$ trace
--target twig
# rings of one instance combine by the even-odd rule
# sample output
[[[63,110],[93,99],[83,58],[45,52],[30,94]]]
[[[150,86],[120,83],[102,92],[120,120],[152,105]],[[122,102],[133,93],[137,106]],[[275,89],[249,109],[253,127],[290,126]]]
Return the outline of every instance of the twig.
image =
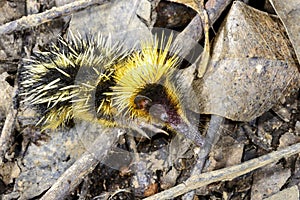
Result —
[[[220,130],[222,127],[222,123],[224,122],[225,118],[220,116],[214,115],[212,115],[211,118],[209,127],[206,135],[205,142],[204,146],[201,149],[198,155],[198,159],[191,173],[191,177],[193,177],[201,173],[206,161],[207,157],[211,150],[213,146],[219,139],[220,134]],[[185,194],[183,198],[184,200],[193,199],[195,192],[193,191],[188,192],[190,193]]]
[[[212,115],[211,118],[209,127],[206,135],[205,142],[204,146],[200,148],[202,149],[201,150],[198,156],[199,158],[196,165],[197,167],[197,169],[193,169],[192,175],[200,174],[203,168],[206,161],[207,157],[211,150],[213,146],[219,139],[220,133],[220,129],[222,129],[222,125],[225,119],[225,118],[220,116],[214,115]]]
[[[257,169],[266,165],[277,161],[285,157],[289,157],[295,154],[300,153],[300,142],[284,149],[276,151],[254,159],[245,162],[241,164],[221,169],[191,177],[189,180],[170,189],[164,191],[152,196],[144,199],[147,200],[152,200],[169,199],[174,198],[178,196],[201,187],[215,182],[231,180],[245,174]]]
[[[12,21],[0,26],[0,35],[5,34],[10,34],[14,32],[15,31],[20,31],[29,28],[37,26],[50,21],[54,19],[58,18],[62,16],[68,15],[72,13],[83,9],[93,5],[100,5],[109,2],[109,0],[80,0],[82,1],[78,1],[64,5],[65,6],[56,7],[41,13],[29,15],[30,16],[24,16],[21,18],[14,21]]]
[[[110,150],[113,145],[115,145],[118,137],[118,129],[113,129],[112,132],[110,128],[109,134],[108,131],[98,136],[96,140],[93,144],[91,148],[80,157],[71,167],[67,169],[45,194],[41,199],[42,200],[64,199],[68,195],[82,182],[83,178],[89,174],[96,166],[100,162],[105,159],[106,156]],[[93,150],[93,152],[90,151]]]
[[[210,58],[210,49],[209,32],[210,24],[208,14],[205,8],[204,4],[204,0],[197,0],[198,8],[198,13],[201,19],[203,25],[205,40],[203,52],[201,56],[201,61],[199,64],[197,71],[198,71],[197,76],[198,78],[202,78],[204,74],[206,71]]]
[[[181,50],[179,54],[183,57],[187,56],[197,43],[203,36],[203,27],[200,16],[196,15],[190,23],[176,38],[174,42],[175,45],[180,47]],[[196,174],[200,174],[206,161],[207,156],[211,149],[213,143],[218,140],[218,130],[221,123],[222,123],[225,118],[212,115],[212,118],[209,130],[208,131],[206,140],[206,144],[198,155],[199,157],[195,166],[192,172],[192,176]],[[205,4],[205,8],[207,12],[210,24],[211,25],[216,21],[225,9],[233,0],[210,0]],[[188,199],[193,198],[195,192],[189,192],[184,198]]]
[[[266,144],[257,136],[255,134],[251,129],[251,127],[247,124],[245,124],[241,126],[244,131],[244,132],[251,142],[255,143],[254,144],[268,152],[269,152],[273,149],[271,147]]]
[[[187,27],[177,36],[175,41],[173,42],[178,45],[181,49],[180,56],[184,57],[189,54],[190,50],[195,46],[197,41],[201,39],[203,36],[203,28],[201,20],[199,15],[196,15]],[[205,7],[207,11],[209,19],[211,25],[216,21],[225,9],[232,1],[233,0],[209,0],[205,5]]]
[[[0,139],[0,164],[2,163],[4,159],[10,145],[11,145],[12,139],[13,138],[12,135],[15,125],[17,115],[18,111],[14,107],[13,101],[10,102],[9,111],[7,115],[1,134]],[[13,90],[13,94],[11,95],[14,95],[18,87],[16,85]]]

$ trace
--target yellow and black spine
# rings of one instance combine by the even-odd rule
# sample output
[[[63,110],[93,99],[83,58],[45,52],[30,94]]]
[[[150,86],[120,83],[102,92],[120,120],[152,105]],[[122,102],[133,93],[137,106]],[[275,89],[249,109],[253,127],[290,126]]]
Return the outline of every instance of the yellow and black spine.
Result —
[[[115,65],[123,60],[129,53],[128,51],[121,49],[122,45],[117,44],[113,45],[109,37],[105,37],[101,35],[93,36],[87,36],[83,39],[80,35],[76,36],[71,34],[68,40],[59,38],[56,44],[51,46],[43,52],[35,52],[31,59],[26,62],[21,74],[21,82],[20,86],[24,100],[28,104],[32,107],[39,113],[40,119],[37,124],[42,126],[45,129],[54,129],[64,125],[74,118],[82,118],[86,120],[95,120],[96,116],[102,123],[108,125],[112,124],[113,112],[110,99],[105,93],[111,91],[110,87],[115,84],[114,79],[111,77],[115,70]]]

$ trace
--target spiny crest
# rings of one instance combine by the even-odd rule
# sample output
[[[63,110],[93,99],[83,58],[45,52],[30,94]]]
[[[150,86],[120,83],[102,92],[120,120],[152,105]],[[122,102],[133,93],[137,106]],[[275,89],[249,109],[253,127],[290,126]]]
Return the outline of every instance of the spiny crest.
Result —
[[[116,85],[112,87],[113,92],[109,94],[113,96],[113,105],[117,107],[118,111],[125,114],[130,113],[130,116],[134,118],[134,117],[138,116],[147,117],[144,111],[135,109],[135,104],[134,102],[139,92],[149,85],[154,84],[160,84],[167,88],[168,95],[171,95],[171,98],[175,103],[180,101],[176,91],[170,91],[177,88],[169,84],[173,81],[168,80],[173,77],[175,70],[176,66],[179,62],[179,57],[176,56],[176,53],[172,56],[169,55],[171,48],[172,36],[170,36],[165,46],[164,46],[164,39],[159,44],[157,36],[154,41],[142,43],[142,47],[141,52],[136,52],[124,63],[119,68],[114,77],[116,81]]]
[[[85,109],[95,109],[101,112],[107,113],[110,105],[105,97],[99,108],[94,108],[95,102],[91,103],[88,99],[91,98],[87,94],[96,89],[98,83],[104,80],[110,80],[110,77],[115,69],[114,65],[125,58],[130,52],[127,49],[123,50],[121,44],[112,44],[111,38],[100,35],[83,38],[79,35],[75,36],[71,33],[68,41],[61,38],[44,52],[36,52],[32,58],[28,60],[21,75],[20,89],[24,91],[21,94],[24,98],[23,102],[36,107],[42,117],[38,123],[45,127],[54,129],[68,121],[74,117],[73,103],[73,99],[83,102],[89,102],[84,106],[79,105],[75,107],[83,112]]]
[[[93,77],[89,76],[84,80],[79,81],[80,88],[76,97],[72,99],[74,114],[75,118],[80,118],[88,121],[101,122],[106,122],[100,124],[109,125],[109,126],[113,125],[114,117],[116,113],[115,109],[112,107],[111,98],[103,93],[110,91],[110,86],[114,84],[114,80],[112,78],[113,71],[107,73],[97,74],[97,77]]]

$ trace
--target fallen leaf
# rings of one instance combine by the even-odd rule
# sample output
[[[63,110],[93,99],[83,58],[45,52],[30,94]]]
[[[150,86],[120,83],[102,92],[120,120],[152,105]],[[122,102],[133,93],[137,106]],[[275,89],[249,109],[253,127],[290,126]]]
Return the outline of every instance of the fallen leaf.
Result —
[[[300,61],[300,34],[299,36],[300,30],[300,4],[299,0],[289,0],[288,4],[285,1],[277,0],[270,0],[270,2],[284,25],[295,50],[295,52],[298,58],[298,61]]]
[[[261,115],[273,107],[283,95],[289,94],[290,90],[299,88],[300,82],[300,77],[298,69],[298,63],[296,63],[294,53],[290,44],[284,33],[284,29],[278,19],[248,6],[240,2],[236,1],[233,5],[225,21],[217,35],[213,47],[213,51],[207,72],[202,79],[198,79],[193,82],[193,88],[200,105],[200,113],[219,115],[237,121],[250,121]]]

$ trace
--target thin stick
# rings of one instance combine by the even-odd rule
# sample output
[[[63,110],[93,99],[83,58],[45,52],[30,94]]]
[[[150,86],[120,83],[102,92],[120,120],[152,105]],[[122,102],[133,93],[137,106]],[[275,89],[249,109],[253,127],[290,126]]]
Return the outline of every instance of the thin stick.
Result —
[[[15,125],[17,114],[18,113],[17,109],[14,108],[13,101],[11,100],[9,108],[9,113],[7,114],[5,122],[0,136],[0,164],[2,163],[8,150],[10,145],[11,145],[13,136],[12,135]],[[18,87],[16,85],[13,90],[13,92],[12,96],[14,95]]]
[[[191,177],[189,180],[170,189],[164,191],[152,196],[144,199],[147,200],[152,200],[169,199],[174,198],[178,196],[201,187],[215,182],[231,180],[245,174],[271,163],[275,162],[285,157],[289,157],[295,154],[300,153],[300,142],[284,149],[276,151],[254,159],[245,162],[241,164],[221,169]]]
[[[201,147],[201,150],[197,157],[199,157],[196,165],[197,167],[193,169],[191,176],[201,173],[207,158],[207,157],[211,150],[213,146],[219,139],[220,134],[222,127],[223,121],[224,123],[225,118],[220,116],[214,115],[212,115],[211,118],[209,128],[208,128],[205,140],[205,143],[203,147]]]
[[[204,0],[193,0],[197,2],[198,6],[198,13],[201,19],[203,25],[205,40],[203,52],[201,56],[201,62],[199,63],[197,76],[198,78],[202,78],[205,72],[206,72],[207,66],[209,62],[210,58],[210,49],[209,32],[210,24],[208,14],[205,8],[204,7]]]
[[[174,43],[178,45],[181,49],[180,56],[184,57],[189,54],[190,50],[197,44],[194,43],[199,41],[203,36],[203,27],[200,16],[196,15],[190,23],[176,38],[174,42]],[[216,21],[225,9],[232,1],[233,0],[209,0],[205,5],[206,10],[208,14],[209,22],[210,20],[211,25]]]
[[[45,194],[41,199],[42,200],[64,199],[68,195],[81,183],[85,176],[87,176],[96,166],[99,162],[103,161],[108,153],[111,149],[111,147],[115,145],[118,138],[118,129],[114,129],[102,134],[98,136],[96,140],[93,144],[91,148],[89,148],[90,151],[85,152],[71,167],[67,169]]]
[[[222,125],[225,119],[225,118],[220,116],[214,115],[212,115],[211,118],[210,123],[205,139],[205,143],[203,147],[201,147],[201,149],[198,155],[198,159],[191,173],[191,177],[195,176],[202,173],[202,170],[205,164],[207,158],[213,146],[219,139],[220,133],[220,129],[222,129]],[[185,195],[184,194],[183,199],[187,200],[190,199],[194,199],[194,197],[195,191],[191,191]]]
[[[0,26],[0,35],[5,34],[10,34],[14,32],[15,31],[20,31],[29,28],[37,26],[50,21],[59,17],[69,15],[74,12],[78,11],[93,5],[100,5],[109,2],[109,0],[83,0],[79,1],[76,1],[72,3],[67,4],[63,6],[53,8],[44,12],[27,16],[23,16],[23,17],[14,21],[12,21]]]

